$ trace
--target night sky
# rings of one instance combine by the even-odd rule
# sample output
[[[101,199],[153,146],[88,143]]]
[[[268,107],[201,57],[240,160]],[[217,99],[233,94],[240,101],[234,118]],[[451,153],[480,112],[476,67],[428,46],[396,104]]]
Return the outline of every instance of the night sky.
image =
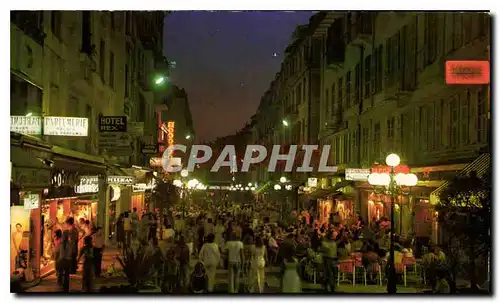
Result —
[[[188,96],[198,142],[232,134],[241,129],[255,112],[261,99],[280,67],[284,50],[291,40],[291,36],[297,24],[306,24],[313,12],[214,12],[185,11],[174,12],[167,16],[164,28],[164,53],[169,61],[175,61],[175,68],[171,70],[170,76],[173,84],[185,88]]]

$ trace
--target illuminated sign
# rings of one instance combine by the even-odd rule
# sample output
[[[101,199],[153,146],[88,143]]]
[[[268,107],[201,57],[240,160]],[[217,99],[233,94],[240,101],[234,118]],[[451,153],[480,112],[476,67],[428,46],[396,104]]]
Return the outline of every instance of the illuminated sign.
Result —
[[[85,137],[88,136],[88,118],[72,117],[44,117],[44,135],[65,136],[81,136]]]
[[[316,178],[308,178],[308,183],[307,181],[308,187],[317,187],[318,181],[318,179]]]
[[[88,193],[96,193],[99,191],[99,187],[98,184],[83,184],[79,185],[76,185],[74,188],[75,193],[81,194]]]
[[[152,157],[154,158],[150,158],[150,166],[153,167],[161,167],[162,165],[162,158],[158,157]]]
[[[24,209],[27,210],[35,209],[39,208],[39,195],[37,194],[25,194],[24,197]]]
[[[383,165],[375,165],[377,166],[373,166],[371,170],[371,173],[390,173],[391,171],[391,167]],[[410,170],[408,166],[406,165],[399,165],[395,167],[395,173],[403,173],[407,174],[410,173]]]
[[[37,116],[10,116],[10,131],[22,134],[29,135],[41,135],[42,123],[41,125],[42,118]]]
[[[174,145],[174,136],[175,126],[175,122],[171,121],[170,120],[167,124],[167,140],[168,146],[170,146]]]
[[[345,178],[346,180],[359,181],[367,181],[369,176],[371,172],[370,169],[364,169],[350,168],[346,168],[345,171]]]
[[[108,176],[107,179],[107,183],[112,184],[131,185],[135,183],[135,178],[130,176]]]
[[[446,61],[445,72],[446,70],[446,84],[477,85],[482,85],[490,83],[490,66],[489,61],[474,61],[471,60],[467,61]]]
[[[133,192],[143,192],[150,189],[153,189],[155,184],[154,182],[150,182],[149,184],[144,183],[140,183],[133,185]]]
[[[98,184],[98,176],[80,176],[80,184],[83,185],[94,184]]]

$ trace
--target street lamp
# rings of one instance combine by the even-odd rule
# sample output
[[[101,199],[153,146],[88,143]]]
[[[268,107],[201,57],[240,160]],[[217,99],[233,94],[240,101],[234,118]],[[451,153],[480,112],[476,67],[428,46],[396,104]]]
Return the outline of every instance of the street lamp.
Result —
[[[155,84],[159,86],[160,85],[161,85],[166,81],[166,77],[164,76],[158,75],[160,76],[156,76],[155,81],[154,79]]]
[[[187,177],[189,173],[188,170],[185,169],[181,170],[181,171],[180,175],[184,178],[186,178]]]
[[[396,191],[398,186],[413,186],[417,184],[418,180],[417,176],[414,174],[395,173],[395,169],[400,163],[400,157],[396,154],[391,154],[386,157],[386,164],[391,168],[390,173],[373,173],[369,175],[368,180],[369,184],[388,187],[388,190],[391,196],[390,239],[390,254],[388,266],[388,278],[387,293],[393,294],[397,292],[396,281],[396,277],[394,253],[394,242],[395,229],[394,225],[395,209],[395,199]]]
[[[289,125],[289,122],[286,120],[282,120],[283,125],[286,127],[290,126]]]
[[[188,140],[191,138],[191,135],[188,134],[188,136],[187,134],[185,138]]]
[[[279,181],[281,182],[279,183],[286,183],[287,181],[286,177],[281,177]]]

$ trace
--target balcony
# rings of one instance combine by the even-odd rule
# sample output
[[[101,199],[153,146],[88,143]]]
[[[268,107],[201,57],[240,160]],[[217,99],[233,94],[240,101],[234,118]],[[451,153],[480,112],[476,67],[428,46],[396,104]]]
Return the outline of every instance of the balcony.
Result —
[[[374,12],[362,12],[357,15],[356,20],[351,24],[349,29],[350,31],[350,35],[351,39],[350,43],[354,45],[371,45],[373,38],[374,20],[375,16],[376,16]]]
[[[25,34],[34,40],[34,41],[43,46],[46,35],[43,30],[43,11],[11,11],[11,23],[15,24],[18,28],[22,30]]]

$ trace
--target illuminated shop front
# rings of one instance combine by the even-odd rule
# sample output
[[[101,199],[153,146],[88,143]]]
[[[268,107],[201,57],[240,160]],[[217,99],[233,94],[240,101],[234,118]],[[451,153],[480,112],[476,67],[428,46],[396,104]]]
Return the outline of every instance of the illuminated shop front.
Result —
[[[39,265],[41,250],[41,216],[40,212],[41,198],[44,189],[50,186],[50,168],[47,161],[51,156],[50,145],[38,139],[11,133],[10,151],[11,159],[11,167],[10,217],[10,274],[24,276],[25,281],[32,281],[40,276]]]

